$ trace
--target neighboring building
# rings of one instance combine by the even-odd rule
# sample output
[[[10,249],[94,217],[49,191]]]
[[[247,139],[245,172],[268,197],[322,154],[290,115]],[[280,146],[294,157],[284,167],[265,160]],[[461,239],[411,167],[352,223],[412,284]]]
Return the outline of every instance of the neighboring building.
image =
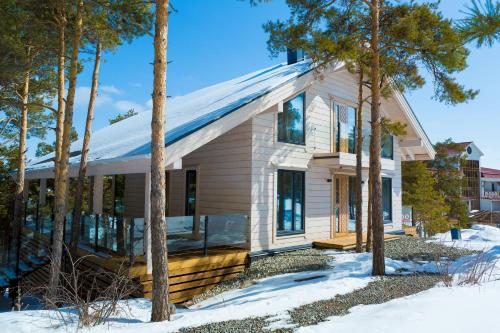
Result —
[[[490,211],[500,211],[500,170],[482,167],[481,168],[481,210]]]
[[[355,199],[355,126],[357,91],[357,78],[341,64],[325,70],[319,76],[309,60],[281,64],[168,100],[167,107],[167,122],[165,167],[167,175],[167,218],[170,234],[182,229],[178,221],[186,221],[189,228],[200,229],[200,217],[207,215],[241,214],[249,218],[238,220],[243,230],[248,230],[250,252],[306,246],[314,241],[336,237],[337,233],[353,231]],[[92,135],[87,172],[90,182],[88,212],[143,218],[147,230],[149,219],[151,112],[144,112],[97,131]],[[385,229],[389,231],[401,229],[402,217],[401,160],[432,160],[435,153],[431,143],[403,95],[396,91],[382,102],[383,117],[408,125],[404,137],[385,137],[382,150],[382,188]],[[41,203],[53,177],[53,154],[30,161],[26,177],[32,182],[39,182]],[[363,192],[364,226],[367,220],[370,110],[367,103],[363,115]],[[80,158],[81,140],[71,144],[70,177],[76,177]],[[151,255],[145,250],[147,259]]]
[[[462,199],[468,203],[469,211],[476,210],[480,210],[481,195],[480,186],[481,182],[480,167],[480,158],[484,155],[478,147],[472,142],[462,142],[457,144],[462,146],[465,152],[466,162],[462,170],[465,180],[465,184],[462,193]]]

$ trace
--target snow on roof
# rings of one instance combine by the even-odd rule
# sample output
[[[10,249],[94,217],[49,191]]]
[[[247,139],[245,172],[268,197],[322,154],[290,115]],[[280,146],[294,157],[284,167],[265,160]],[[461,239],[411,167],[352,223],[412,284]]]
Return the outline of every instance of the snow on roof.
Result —
[[[292,80],[313,70],[313,65],[310,59],[290,65],[283,63],[267,68],[227,81],[198,90],[183,96],[175,97],[168,100],[167,105],[166,134],[165,139],[167,146],[215,121]],[[150,153],[151,131],[151,122],[152,112],[149,110],[96,131],[92,133],[88,161],[104,160],[122,158],[126,159]],[[54,152],[47,155],[34,159],[28,163],[27,170],[45,169],[53,167]],[[82,140],[78,140],[71,144],[70,164],[79,163]]]

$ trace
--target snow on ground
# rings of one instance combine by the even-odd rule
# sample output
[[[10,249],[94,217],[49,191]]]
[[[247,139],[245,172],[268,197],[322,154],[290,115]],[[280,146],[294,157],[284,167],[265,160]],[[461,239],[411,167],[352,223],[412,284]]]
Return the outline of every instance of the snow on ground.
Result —
[[[475,225],[470,229],[462,230],[462,241],[452,241],[450,232],[445,233],[434,236],[430,241],[452,246],[482,251],[479,255],[461,257],[450,266],[449,271],[455,274],[455,284],[459,279],[459,275],[466,275],[478,259],[490,264],[491,270],[487,275],[488,281],[478,285],[455,285],[449,288],[441,286],[437,286],[426,291],[410,296],[390,301],[382,304],[357,306],[351,309],[349,315],[331,317],[328,321],[312,326],[299,328],[297,333],[324,332],[335,332],[364,333],[368,327],[373,332],[395,333],[440,332],[469,333],[473,331],[480,332],[500,332],[500,322],[497,314],[498,302],[500,298],[500,229],[494,227],[482,225]]]
[[[332,269],[321,271],[294,273],[281,275],[260,280],[255,284],[247,288],[225,292],[198,304],[189,309],[178,309],[177,314],[173,315],[170,322],[158,323],[148,323],[150,316],[150,301],[143,299],[137,299],[130,302],[131,313],[127,319],[126,315],[111,319],[108,324],[93,328],[89,331],[94,333],[114,331],[125,332],[135,332],[143,330],[150,332],[171,332],[183,327],[200,325],[216,321],[239,319],[256,316],[276,315],[284,321],[287,317],[287,310],[319,300],[332,298],[339,294],[348,293],[356,289],[365,287],[374,278],[370,276],[372,256],[368,253],[359,254],[330,251],[335,257]],[[53,328],[61,323],[54,313],[42,310],[0,313],[0,323],[3,333],[44,332],[63,332],[69,330],[75,330],[76,326]],[[386,259],[387,273],[394,273],[402,269],[419,271],[434,270],[429,264],[418,265],[411,263]]]
[[[263,279],[248,287],[223,293],[186,309],[179,309],[170,322],[149,323],[151,303],[143,298],[129,301],[130,313],[117,315],[106,324],[82,331],[95,333],[108,332],[172,332],[184,327],[201,325],[212,322],[260,316],[272,316],[280,321],[272,323],[272,327],[284,326],[288,317],[287,310],[320,300],[330,299],[366,286],[374,278],[370,276],[372,257],[370,253],[359,254],[332,251],[332,268],[327,270],[286,274]],[[500,281],[484,283],[480,286],[456,286],[449,288],[439,286],[418,294],[377,305],[357,306],[347,316],[333,317],[328,321],[311,327],[300,328],[300,332],[364,332],[368,326],[377,332],[437,332],[448,331],[469,333],[472,328],[490,332],[500,327],[493,312],[500,296]],[[64,332],[77,330],[76,324],[62,325],[61,321],[53,312],[42,310],[0,313],[1,333],[46,332]],[[482,258],[496,264],[493,279],[500,277],[500,229],[483,226],[475,226],[471,229],[462,231],[463,241],[452,242],[449,233],[438,235],[431,240],[448,245],[483,250]],[[437,272],[436,262],[408,262],[386,259],[387,273]],[[451,272],[465,274],[478,254],[460,258],[451,265]]]
[[[333,317],[328,321],[312,326],[299,328],[298,333],[326,333],[335,332],[364,333],[368,330],[374,333],[380,332],[389,333],[417,333],[452,332],[456,333],[485,332],[500,332],[500,322],[497,315],[498,301],[500,297],[500,282],[496,281],[480,286],[468,286],[448,288],[442,287],[436,287],[418,294],[393,300],[383,304],[363,306],[358,306],[351,309],[349,315],[338,317]]]
[[[443,244],[444,245],[464,248],[482,251],[487,250],[495,246],[500,246],[500,229],[495,227],[484,225],[474,225],[469,229],[465,229],[461,230],[461,240],[452,241],[450,232],[434,235],[430,241]]]

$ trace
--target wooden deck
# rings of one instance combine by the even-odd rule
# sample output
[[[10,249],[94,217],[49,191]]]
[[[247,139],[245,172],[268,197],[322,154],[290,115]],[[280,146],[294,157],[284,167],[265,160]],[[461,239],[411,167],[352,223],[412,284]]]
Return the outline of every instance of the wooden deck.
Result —
[[[170,253],[168,259],[170,302],[179,303],[188,300],[201,293],[212,288],[220,282],[232,279],[244,271],[248,264],[248,250],[228,247],[210,248],[206,257],[201,249],[180,253]],[[133,296],[140,297],[151,297],[152,287],[152,276],[148,274],[144,257],[136,257],[134,264],[130,266],[128,257],[119,257],[102,254],[94,254],[79,247],[77,255],[86,259],[81,262],[79,269],[90,271],[97,271],[101,270],[128,275],[137,285],[138,289]],[[29,279],[32,285],[42,285],[48,282],[48,264],[30,275]],[[48,239],[40,235],[35,235],[34,239],[39,240],[30,252],[41,246],[48,246]],[[105,288],[111,281],[96,281]]]
[[[324,249],[330,249],[347,250],[354,249],[356,245],[356,237],[355,233],[337,233],[335,237],[331,239],[324,240],[318,241],[313,242],[313,246],[317,248]],[[395,240],[400,238],[398,235],[384,234],[384,240],[387,241]],[[363,244],[366,244],[366,239],[367,235],[365,232],[363,235]]]

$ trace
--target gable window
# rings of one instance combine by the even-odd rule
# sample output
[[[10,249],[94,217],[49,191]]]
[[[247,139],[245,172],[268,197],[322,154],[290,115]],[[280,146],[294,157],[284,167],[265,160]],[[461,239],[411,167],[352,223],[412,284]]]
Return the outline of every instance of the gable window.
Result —
[[[185,199],[185,216],[195,216],[196,212],[196,191],[197,175],[196,170],[186,170],[186,176]]]
[[[277,191],[277,235],[284,235],[294,233],[304,233],[304,217],[305,177],[305,173],[302,171],[278,170]]]
[[[305,144],[305,93],[303,93],[285,102],[283,106],[283,112],[278,113],[278,141],[288,143],[303,145]]]
[[[382,177],[382,197],[383,213],[383,217],[384,223],[391,223],[392,221],[392,179],[390,178]]]
[[[394,138],[391,134],[387,133],[383,133],[381,139],[381,157],[384,158],[389,159],[393,159],[394,157],[394,151],[393,146]]]
[[[350,153],[354,154],[356,151],[356,109],[350,106],[345,105],[336,103],[335,102],[334,107],[336,122],[336,152]]]

